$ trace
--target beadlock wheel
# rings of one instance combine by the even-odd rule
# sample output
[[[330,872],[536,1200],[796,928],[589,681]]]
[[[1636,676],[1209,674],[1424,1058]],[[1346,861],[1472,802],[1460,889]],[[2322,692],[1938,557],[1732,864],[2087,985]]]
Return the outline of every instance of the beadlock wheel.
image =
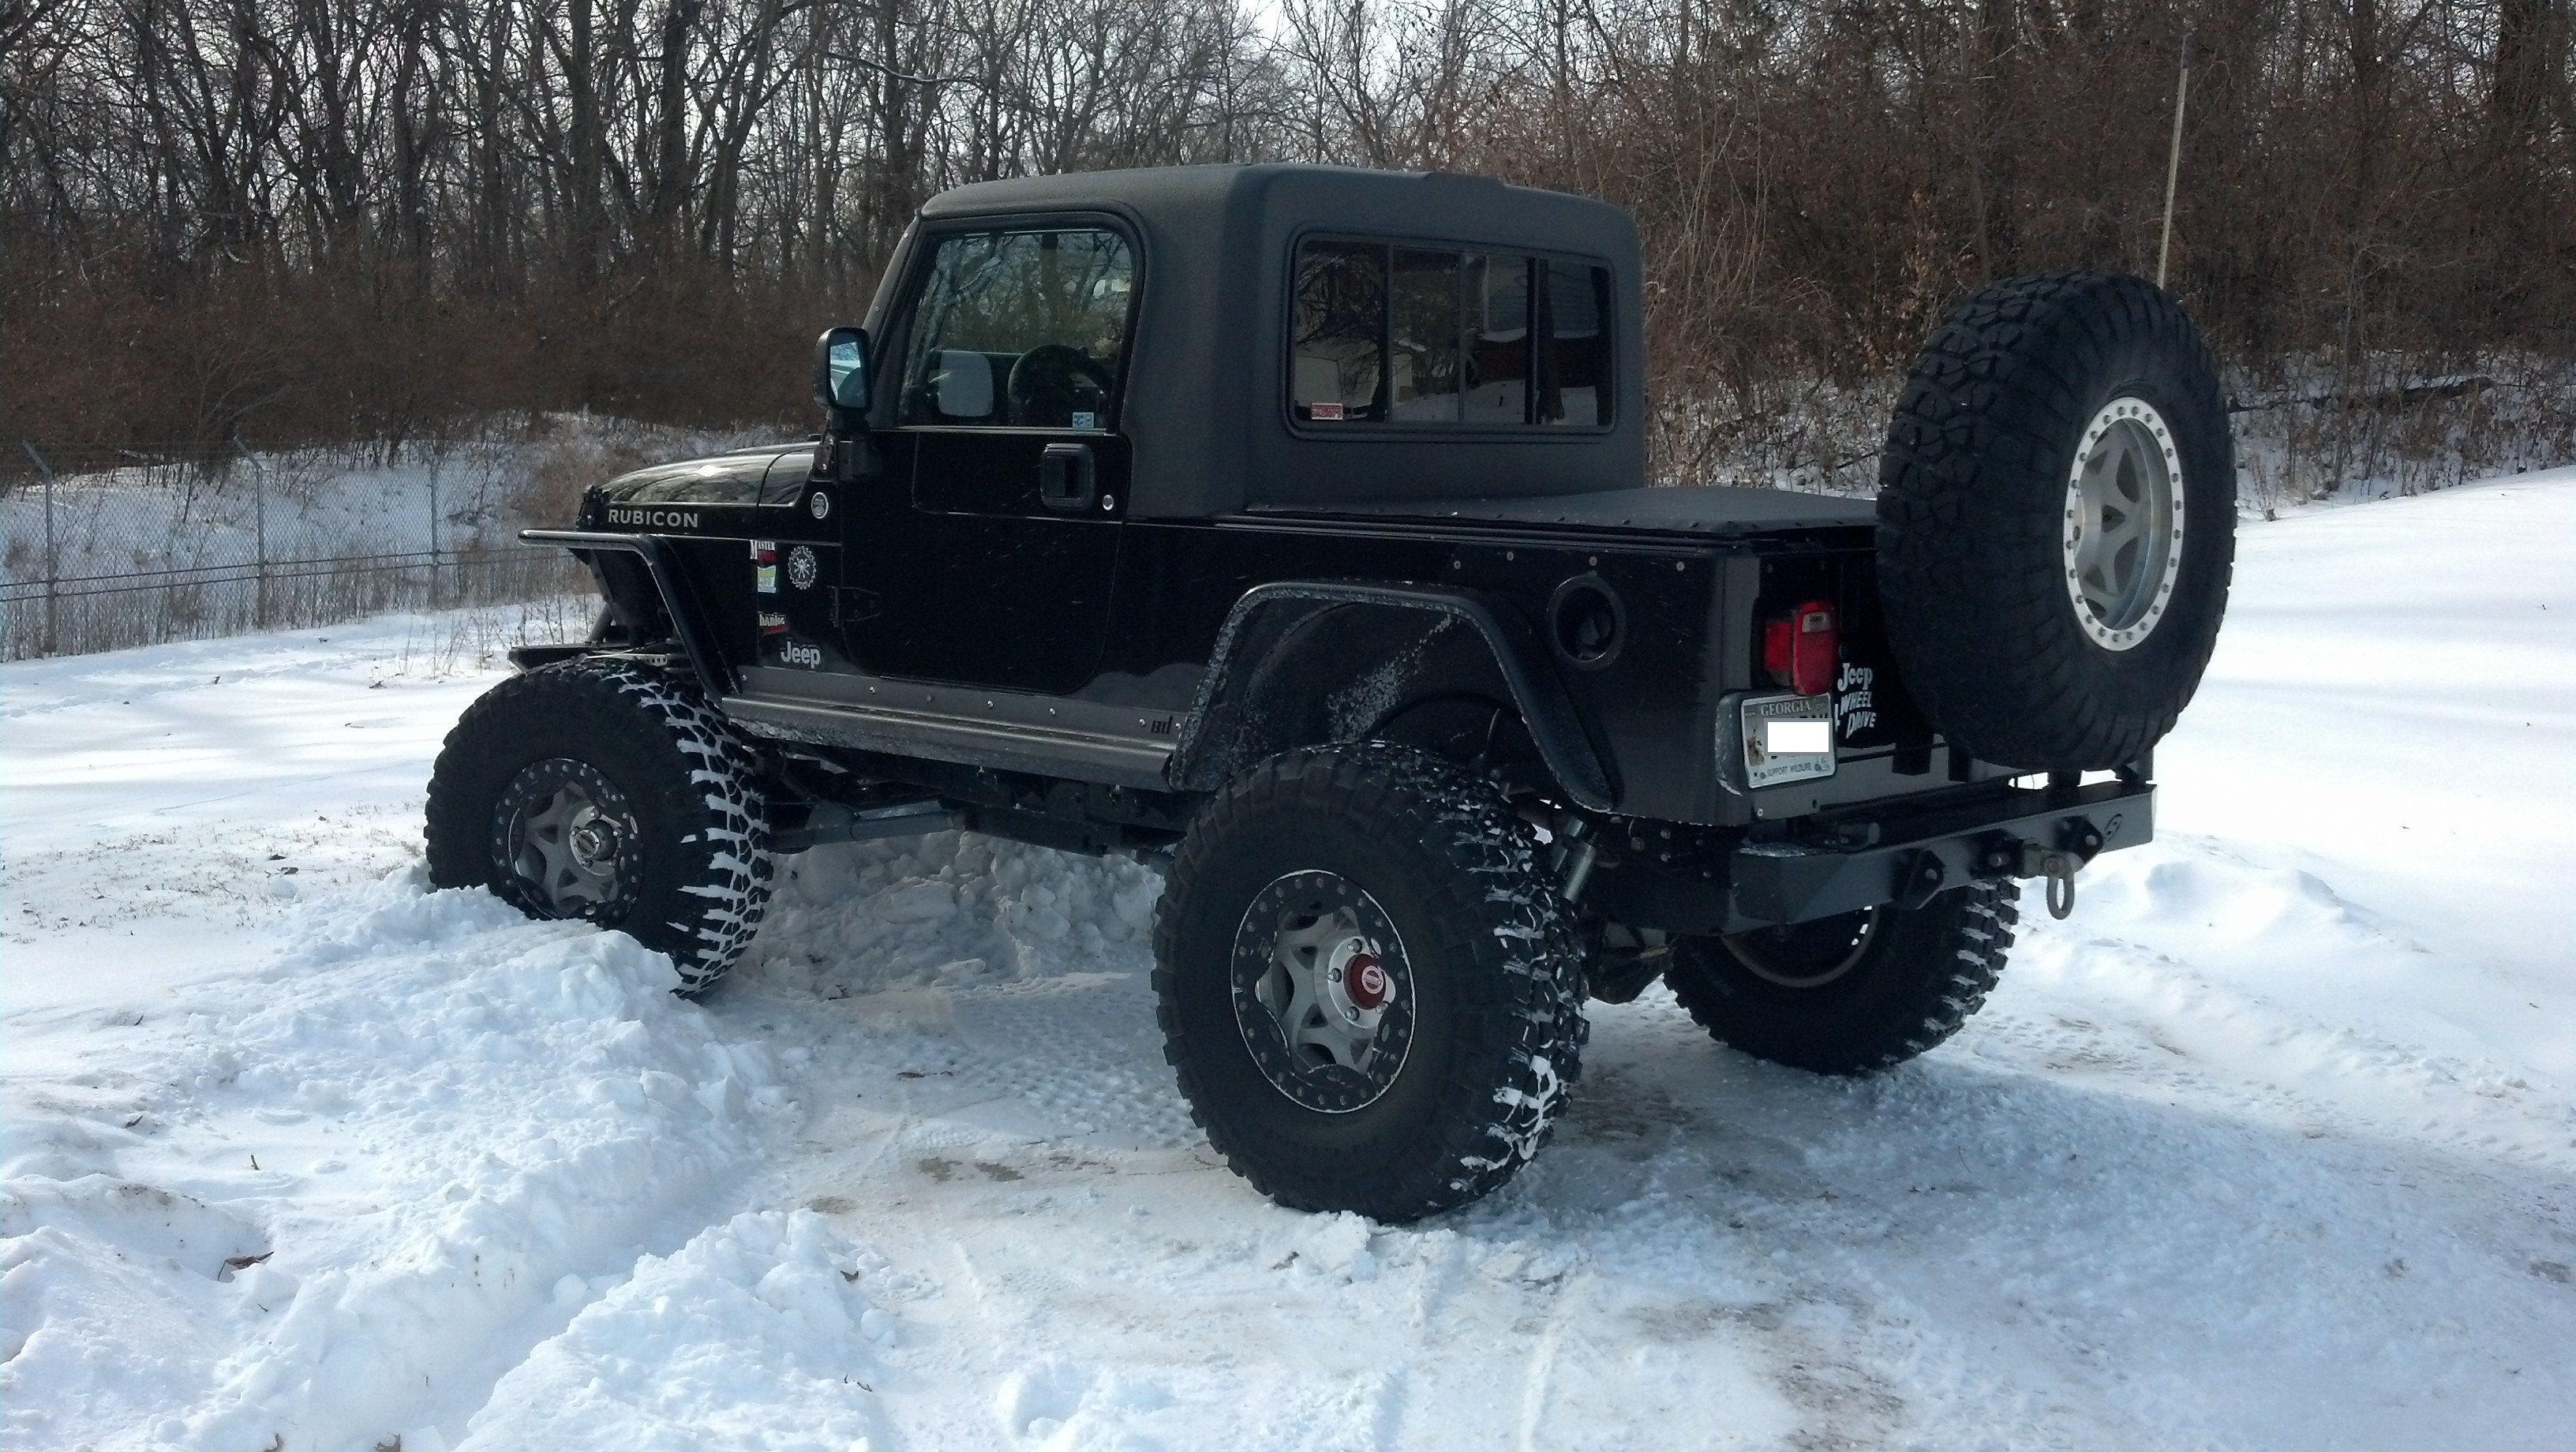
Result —
[[[2097,645],[2122,652],[2149,637],[2168,607],[2181,570],[2186,498],[2173,432],[2161,413],[2145,400],[2125,395],[2102,407],[2085,426],[2068,479],[2062,547],[2067,589],[2080,623]]]
[[[554,917],[620,918],[631,907],[639,864],[636,844],[641,832],[626,792],[592,765],[556,756],[529,764],[514,776],[495,800],[493,849],[495,872],[512,878],[512,896],[524,906]]]
[[[1374,896],[1335,872],[1306,870],[1279,877],[1253,899],[1236,932],[1233,982],[1235,1015],[1247,1050],[1274,1087],[1299,1105],[1327,1113],[1351,1113],[1381,1099],[1405,1064],[1411,1046],[1415,1019],[1413,973],[1393,921]]]

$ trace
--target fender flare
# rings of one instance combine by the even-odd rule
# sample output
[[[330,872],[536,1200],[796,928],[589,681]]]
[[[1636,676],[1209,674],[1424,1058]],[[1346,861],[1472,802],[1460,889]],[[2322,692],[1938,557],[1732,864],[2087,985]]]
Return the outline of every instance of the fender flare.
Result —
[[[732,666],[719,646],[704,609],[669,540],[659,536],[575,530],[529,529],[519,535],[524,544],[564,546],[589,569],[612,607],[623,613],[626,609],[598,555],[624,552],[638,557],[671,622],[674,639],[710,699],[719,699],[737,690]]]
[[[1227,718],[1245,689],[1261,646],[1250,645],[1260,625],[1286,617],[1289,626],[1338,606],[1374,607],[1445,617],[1473,629],[1482,640],[1546,766],[1573,804],[1591,812],[1612,812],[1619,794],[1616,778],[1537,634],[1517,612],[1485,592],[1453,587],[1383,585],[1333,581],[1291,581],[1257,585],[1238,599],[1221,627],[1166,774],[1174,786],[1186,790],[1215,790],[1234,767],[1227,750],[1237,729]]]

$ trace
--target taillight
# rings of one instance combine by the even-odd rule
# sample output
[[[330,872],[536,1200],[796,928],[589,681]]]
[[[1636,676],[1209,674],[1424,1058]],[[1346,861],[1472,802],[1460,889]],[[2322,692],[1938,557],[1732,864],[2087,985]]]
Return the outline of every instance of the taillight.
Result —
[[[1832,605],[1824,600],[1809,600],[1798,605],[1786,615],[1764,622],[1763,666],[1776,682],[1801,695],[1821,694],[1831,687],[1838,664],[1839,632]]]

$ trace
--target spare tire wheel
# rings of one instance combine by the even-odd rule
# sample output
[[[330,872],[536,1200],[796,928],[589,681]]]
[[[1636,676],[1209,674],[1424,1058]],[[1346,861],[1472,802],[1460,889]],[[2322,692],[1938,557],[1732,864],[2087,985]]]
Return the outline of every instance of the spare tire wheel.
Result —
[[[1877,534],[1878,574],[1890,642],[1907,685],[1943,736],[1978,759],[2026,769],[2077,770],[2115,767],[2138,760],[2171,728],[2198,685],[2219,631],[2232,567],[2235,465],[2225,403],[2210,356],[2181,308],[2145,279],[2111,273],[2054,273],[1998,282],[1957,306],[1920,354],[1895,412],[1882,458]]]

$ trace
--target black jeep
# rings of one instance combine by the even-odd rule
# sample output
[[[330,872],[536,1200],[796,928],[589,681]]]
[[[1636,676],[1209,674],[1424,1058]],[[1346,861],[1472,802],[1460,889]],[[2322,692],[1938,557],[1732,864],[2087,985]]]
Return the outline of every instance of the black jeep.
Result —
[[[1876,504],[1777,491],[1644,485],[1638,245],[1628,217],[1594,201],[1457,176],[1241,165],[1067,176],[969,185],[932,200],[899,248],[866,322],[824,334],[814,367],[827,430],[814,440],[647,469],[591,489],[576,528],[526,533],[587,563],[606,605],[589,641],[530,649],[449,735],[430,786],[426,838],[435,883],[488,886],[539,917],[583,916],[669,953],[691,991],[715,982],[758,927],[776,856],[819,844],[961,828],[1065,849],[1167,858],[1153,981],[1179,1087],[1228,1163],[1281,1203],[1408,1220],[1490,1192],[1536,1152],[1577,1077],[1587,998],[1625,1002],[1659,977],[1719,1040],[1820,1073],[1868,1073],[1928,1050],[1983,1002],[2012,940],[2018,878],[2044,877],[2062,914],[2081,863],[2151,836],[2150,751],[2191,695],[2215,640],[2231,568],[2234,464],[2221,391],[2191,324],[2158,289],[2127,275],[2065,273],[2001,282],[1958,306],[1923,352],[1892,422]]]

